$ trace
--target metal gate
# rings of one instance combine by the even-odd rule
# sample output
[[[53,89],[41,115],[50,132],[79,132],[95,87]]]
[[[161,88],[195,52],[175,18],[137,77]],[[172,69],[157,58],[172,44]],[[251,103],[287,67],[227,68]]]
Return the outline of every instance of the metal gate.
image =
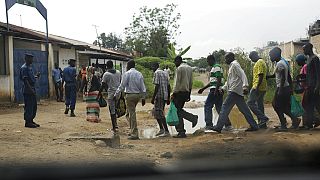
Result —
[[[23,95],[22,91],[23,83],[20,79],[20,70],[21,66],[25,63],[24,58],[26,53],[32,54],[34,56],[34,60],[32,65],[34,72],[35,73],[40,72],[41,76],[40,77],[36,82],[35,86],[36,88],[36,92],[38,99],[41,98],[48,98],[49,93],[48,92],[49,88],[48,77],[48,62],[46,56],[46,52],[44,51],[31,50],[19,49],[14,49],[14,53],[13,57],[14,61],[13,63],[14,67],[14,86],[15,102],[19,102],[17,103],[23,102]]]

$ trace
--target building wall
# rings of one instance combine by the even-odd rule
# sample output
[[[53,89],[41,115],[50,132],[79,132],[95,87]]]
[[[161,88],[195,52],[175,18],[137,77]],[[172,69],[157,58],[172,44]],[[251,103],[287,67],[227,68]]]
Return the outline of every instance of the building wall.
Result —
[[[79,58],[77,64],[78,69],[81,69],[82,65],[88,66],[89,60],[90,58],[86,55],[81,54],[81,56],[79,53],[78,58]]]
[[[0,85],[1,83],[0,90],[0,103],[3,102],[10,102],[10,76],[8,75],[0,75]]]
[[[14,39],[13,43],[14,45],[14,49],[22,49],[37,50],[42,50],[41,47],[41,43],[37,42],[26,41],[17,39]]]
[[[310,43],[313,44],[315,52],[315,53],[319,55],[320,53],[320,35],[315,35],[317,36],[311,36],[310,39]]]
[[[75,48],[68,49],[64,48],[59,48],[59,66],[63,69],[68,66],[68,60],[71,59],[76,59],[76,52]]]

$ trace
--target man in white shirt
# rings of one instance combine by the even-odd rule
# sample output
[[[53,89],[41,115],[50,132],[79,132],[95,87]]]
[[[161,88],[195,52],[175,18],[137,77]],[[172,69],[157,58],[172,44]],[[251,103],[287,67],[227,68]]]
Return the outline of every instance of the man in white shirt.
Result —
[[[248,106],[247,105],[244,99],[244,95],[248,93],[248,81],[246,76],[243,70],[237,60],[235,60],[235,56],[231,51],[225,55],[225,61],[229,66],[228,77],[226,82],[222,89],[227,90],[227,97],[223,103],[222,108],[219,115],[218,121],[216,126],[214,126],[213,130],[220,133],[224,125],[228,118],[228,116],[232,109],[234,105],[238,105],[237,106],[239,110],[244,116],[250,126],[246,131],[258,131],[258,126],[253,117]]]
[[[127,71],[123,76],[121,83],[116,92],[114,95],[114,99],[116,99],[123,89],[125,93],[126,104],[127,108],[127,114],[126,116],[130,124],[130,130],[131,128],[130,136],[127,138],[130,140],[137,140],[139,139],[138,132],[136,116],[136,107],[141,98],[142,100],[142,106],[146,105],[145,104],[146,90],[144,82],[144,79],[141,73],[135,69],[135,62],[134,60],[130,60],[127,64]]]

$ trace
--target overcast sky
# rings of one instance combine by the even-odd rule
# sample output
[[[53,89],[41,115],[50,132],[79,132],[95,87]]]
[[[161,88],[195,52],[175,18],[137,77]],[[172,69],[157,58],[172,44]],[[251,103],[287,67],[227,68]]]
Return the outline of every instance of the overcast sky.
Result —
[[[283,41],[288,41],[303,37],[306,37],[306,32],[308,25],[320,17],[320,0],[211,0],[101,0],[40,0],[48,10],[49,33],[79,40],[91,43],[96,39],[96,33],[93,24],[98,25],[98,32],[114,32],[118,34],[123,34],[124,28],[128,26],[132,20],[133,13],[139,13],[139,8],[145,5],[149,7],[164,7],[165,4],[172,3],[178,4],[177,11],[181,13],[180,27],[181,35],[177,38],[178,46],[183,47],[192,46],[186,57],[198,58],[206,56],[214,50],[223,49],[229,50],[233,48],[240,47],[244,48],[249,51],[256,47],[262,47],[268,40]],[[9,11],[9,22],[16,25],[21,25],[20,14],[22,21],[22,26],[33,29],[45,31],[45,22],[35,8],[16,4]],[[0,21],[5,22],[5,5],[4,0],[1,0],[0,7]]]

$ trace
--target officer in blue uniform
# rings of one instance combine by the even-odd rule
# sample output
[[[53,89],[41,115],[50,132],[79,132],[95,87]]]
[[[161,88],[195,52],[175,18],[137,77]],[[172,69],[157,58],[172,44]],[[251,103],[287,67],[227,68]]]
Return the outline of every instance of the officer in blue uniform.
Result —
[[[70,59],[69,62],[69,66],[63,69],[63,85],[65,82],[65,106],[66,104],[65,114],[68,114],[70,109],[71,111],[70,116],[75,118],[74,109],[75,111],[76,99],[77,88],[76,87],[77,83],[76,78],[77,74],[75,66],[75,59]]]
[[[41,126],[33,121],[36,115],[37,109],[37,102],[35,86],[36,78],[40,78],[40,73],[39,73],[35,76],[31,64],[32,66],[33,60],[33,55],[29,54],[25,54],[25,62],[20,69],[20,78],[23,82],[24,83],[22,91],[23,91],[24,101],[24,113],[25,127],[30,128],[36,128]]]

